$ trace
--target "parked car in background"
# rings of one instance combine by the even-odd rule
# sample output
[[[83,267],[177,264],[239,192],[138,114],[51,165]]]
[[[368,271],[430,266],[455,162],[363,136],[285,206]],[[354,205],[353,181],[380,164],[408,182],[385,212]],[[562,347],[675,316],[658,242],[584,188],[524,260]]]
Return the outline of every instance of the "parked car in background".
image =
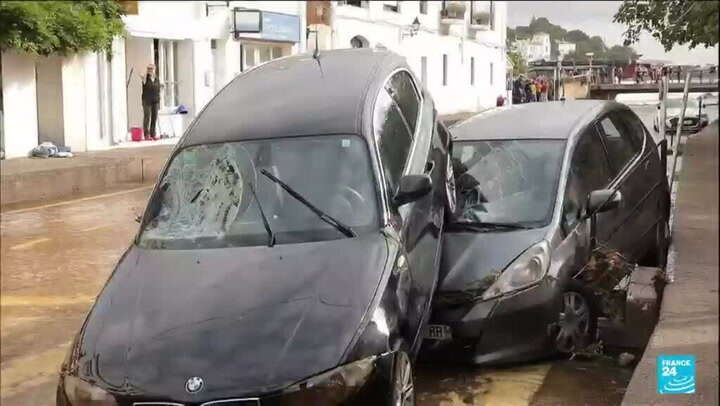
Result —
[[[444,211],[454,208],[454,179],[449,158],[450,137],[437,115],[432,97],[421,87],[402,57],[387,51],[360,49],[322,52],[319,56],[295,56],[268,62],[237,77],[211,101],[177,145],[152,194],[135,240],[120,260],[81,327],[61,368],[57,405],[102,405],[333,405],[337,404],[414,405],[412,367],[430,311],[438,276]]]
[[[694,133],[698,132],[708,125],[709,121],[708,116],[703,110],[705,106],[703,102],[703,98],[688,98],[687,105],[685,110],[682,128],[682,132],[690,133]],[[677,130],[677,125],[682,109],[682,98],[669,98],[666,102],[666,120],[665,127],[666,133],[675,133]],[[661,116],[661,104],[657,105],[657,113],[654,119],[653,126],[654,130],[658,133]]]
[[[454,167],[458,195],[456,212],[446,227],[440,281],[431,324],[431,339],[425,346],[429,359],[455,360],[479,364],[524,361],[556,350],[567,353],[579,350],[592,340],[599,311],[593,292],[581,281],[594,248],[598,247],[620,253],[631,263],[637,262],[649,266],[663,266],[668,246],[669,189],[660,156],[652,137],[637,116],[627,106],[614,102],[586,100],[529,104],[491,110],[452,126]]]

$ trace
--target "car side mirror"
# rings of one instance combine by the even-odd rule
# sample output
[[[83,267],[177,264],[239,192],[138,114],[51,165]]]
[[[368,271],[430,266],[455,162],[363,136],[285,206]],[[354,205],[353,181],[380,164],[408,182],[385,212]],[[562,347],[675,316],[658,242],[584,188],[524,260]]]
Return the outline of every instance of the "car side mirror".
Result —
[[[419,199],[428,194],[432,189],[432,181],[429,175],[425,174],[420,175],[407,175],[400,178],[398,189],[393,199],[393,201],[398,207]]]
[[[619,190],[605,189],[601,189],[590,192],[587,199],[586,212],[588,216],[597,213],[605,212],[613,210],[619,207],[622,201],[622,195]]]

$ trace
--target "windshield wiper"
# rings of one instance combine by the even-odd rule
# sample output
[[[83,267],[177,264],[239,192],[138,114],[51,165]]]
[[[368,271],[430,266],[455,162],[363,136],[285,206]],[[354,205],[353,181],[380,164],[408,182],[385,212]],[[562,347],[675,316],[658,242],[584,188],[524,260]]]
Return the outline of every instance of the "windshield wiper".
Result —
[[[250,190],[258,207],[262,220],[264,226],[268,234],[268,247],[273,247],[276,242],[275,236],[270,226],[266,216],[263,210],[259,200],[256,194],[255,188],[253,184],[249,183]]]
[[[355,237],[356,235],[352,229],[348,226],[324,212],[315,206],[288,185],[270,173],[265,169],[261,169],[260,172],[268,178],[279,185],[294,198],[303,204],[316,214],[320,219],[336,228],[339,231],[348,237]]]
[[[520,230],[531,229],[532,227],[525,226],[517,223],[499,222],[453,222],[448,225],[449,228],[475,230],[498,229]]]

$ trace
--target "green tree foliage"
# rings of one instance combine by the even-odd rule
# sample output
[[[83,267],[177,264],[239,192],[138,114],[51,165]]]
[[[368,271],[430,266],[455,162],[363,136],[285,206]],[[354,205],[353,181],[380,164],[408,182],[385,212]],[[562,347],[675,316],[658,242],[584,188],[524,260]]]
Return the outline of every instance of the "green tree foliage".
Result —
[[[677,44],[681,45],[688,44],[689,48],[694,48],[699,45],[710,47],[718,45],[719,36],[720,2],[716,1],[658,0],[649,1],[625,0],[614,17],[614,22],[625,24],[627,28],[625,32],[625,44],[627,45],[637,42],[642,31],[647,31],[663,45],[667,52]]]
[[[121,17],[122,11],[118,1],[87,0],[83,1],[0,1],[0,50],[13,49],[44,56],[55,53],[64,54],[82,51],[109,51],[114,37],[123,34],[124,27]]]
[[[513,76],[516,77],[521,74],[527,74],[527,63],[519,53],[515,52],[508,52],[508,57],[512,65],[513,71]]]

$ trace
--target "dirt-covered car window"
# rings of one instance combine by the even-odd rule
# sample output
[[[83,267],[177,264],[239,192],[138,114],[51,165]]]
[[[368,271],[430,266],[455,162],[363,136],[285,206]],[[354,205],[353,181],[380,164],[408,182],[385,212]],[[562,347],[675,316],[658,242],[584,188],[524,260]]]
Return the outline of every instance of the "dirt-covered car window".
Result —
[[[268,232],[263,220],[264,216],[277,244],[294,243],[346,238],[341,232],[323,220],[307,206],[299,201],[272,178],[282,181],[314,206],[351,228],[357,234],[375,229],[379,226],[374,178],[370,165],[367,144],[360,136],[327,136],[282,138],[195,146],[184,149],[175,156],[151,201],[138,243],[143,248],[187,249],[263,245],[268,244]]]
[[[481,223],[510,223],[530,227],[544,226],[550,219],[554,205],[565,142],[561,140],[499,140],[497,141],[476,141],[456,142],[453,151],[453,162],[458,193],[458,209],[454,222]]]

